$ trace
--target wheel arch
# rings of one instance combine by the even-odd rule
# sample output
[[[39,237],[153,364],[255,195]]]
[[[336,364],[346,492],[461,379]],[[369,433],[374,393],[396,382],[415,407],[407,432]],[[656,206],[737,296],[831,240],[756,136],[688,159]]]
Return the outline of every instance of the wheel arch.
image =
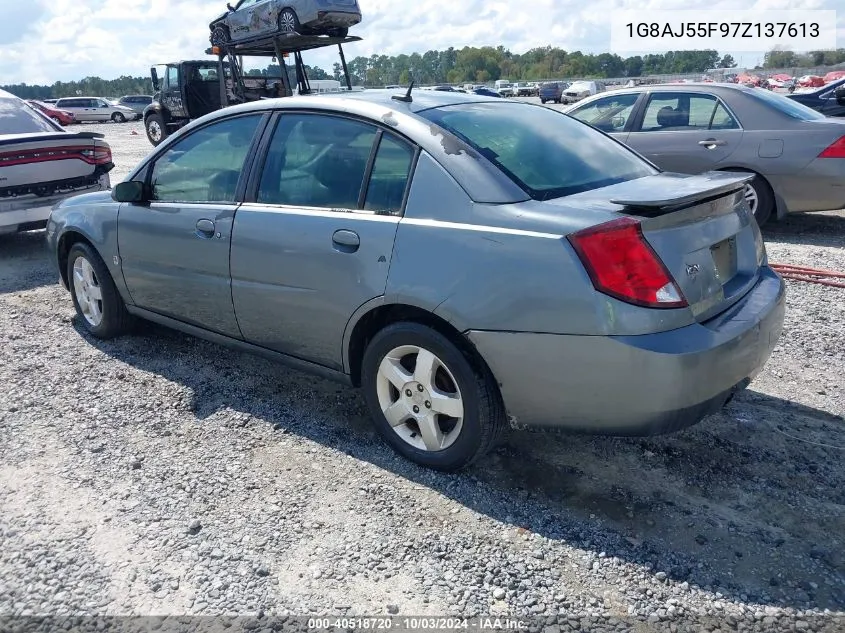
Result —
[[[728,166],[719,166],[716,171],[738,171],[751,173],[760,178],[768,188],[775,201],[775,218],[780,219],[786,215],[788,211],[785,202],[780,194],[775,190],[767,176],[761,173],[752,167],[745,165],[735,164]]]
[[[351,318],[344,333],[343,348],[344,371],[349,375],[353,386],[361,387],[361,373],[363,357],[368,343],[379,331],[391,324],[404,321],[417,323],[431,328],[446,337],[462,351],[472,363],[492,376],[492,372],[477,349],[455,325],[428,309],[408,303],[386,303],[382,297],[365,304]]]

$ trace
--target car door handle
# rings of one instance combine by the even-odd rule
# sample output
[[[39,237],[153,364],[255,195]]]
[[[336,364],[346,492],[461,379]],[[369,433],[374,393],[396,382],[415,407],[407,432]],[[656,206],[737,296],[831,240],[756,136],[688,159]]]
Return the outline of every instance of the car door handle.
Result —
[[[701,146],[712,148],[718,146],[723,146],[727,145],[727,142],[723,140],[711,139],[707,139],[697,142]]]
[[[197,236],[203,238],[210,238],[214,236],[215,232],[215,224],[212,220],[206,219],[201,219],[196,222],[196,226]]]
[[[350,230],[342,229],[334,232],[332,240],[335,250],[339,250],[340,252],[351,253],[357,251],[360,245],[360,239],[357,233]]]

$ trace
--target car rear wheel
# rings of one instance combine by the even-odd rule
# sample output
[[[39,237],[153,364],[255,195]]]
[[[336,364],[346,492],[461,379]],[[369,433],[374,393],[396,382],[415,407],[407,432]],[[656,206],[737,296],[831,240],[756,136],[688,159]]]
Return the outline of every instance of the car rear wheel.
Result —
[[[230,34],[228,28],[222,25],[217,25],[211,33],[210,41],[213,46],[219,46],[228,44],[230,41]]]
[[[108,270],[102,259],[89,244],[78,242],[71,247],[67,262],[67,272],[68,284],[73,300],[74,306],[84,328],[95,337],[105,339],[116,337],[126,332],[131,325],[131,318]]]
[[[775,208],[774,197],[772,192],[768,184],[761,176],[758,175],[746,185],[744,196],[759,226],[763,226],[770,220]]]
[[[301,29],[298,17],[293,9],[285,8],[279,15],[278,21],[279,25],[279,32],[283,34],[295,34],[300,33]]]
[[[494,446],[506,428],[506,418],[496,384],[489,370],[463,352],[446,337],[433,329],[416,323],[402,322],[387,327],[379,332],[369,344],[364,355],[362,370],[362,388],[377,429],[386,442],[399,454],[416,463],[433,469],[451,472],[462,469],[480,458]]]
[[[113,122],[118,123],[122,123],[126,122],[126,118],[123,113],[117,112],[115,112],[112,116],[111,118]]]
[[[153,146],[158,146],[167,136],[167,129],[162,117],[158,114],[151,114],[147,119],[145,123],[145,129],[149,140]]]
[[[57,117],[54,117],[56,116],[50,118],[57,124],[61,126],[63,125],[62,121]]]

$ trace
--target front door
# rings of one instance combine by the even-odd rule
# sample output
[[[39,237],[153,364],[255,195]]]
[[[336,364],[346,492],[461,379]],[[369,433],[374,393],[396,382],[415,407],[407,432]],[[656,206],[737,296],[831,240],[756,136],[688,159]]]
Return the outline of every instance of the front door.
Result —
[[[229,251],[241,175],[262,118],[260,113],[222,119],[198,129],[163,151],[152,163],[148,171],[153,201],[147,205],[124,204],[120,207],[118,221],[118,244],[124,278],[133,301],[139,307],[229,336],[240,338],[232,304],[229,264]]]
[[[716,169],[739,147],[743,134],[740,124],[719,99],[707,93],[653,92],[649,96],[642,115],[636,123],[627,138],[627,144],[645,156],[661,168],[668,171],[695,174]]]
[[[569,112],[570,116],[591,125],[612,136],[623,143],[627,140],[629,123],[639,97],[639,93],[623,93],[597,99],[584,104]]]
[[[352,314],[364,303],[384,293],[398,224],[416,150],[403,140],[370,124],[338,116],[293,113],[280,115],[254,195],[237,212],[233,234],[231,260],[233,298],[238,322],[246,341],[335,369],[342,369],[342,334]]]
[[[170,114],[174,118],[185,118],[187,114],[182,96],[182,90],[180,84],[180,73],[179,66],[175,65],[170,65],[166,67],[165,76],[161,87],[159,99],[161,104]],[[188,61],[183,67],[187,69],[190,63]]]

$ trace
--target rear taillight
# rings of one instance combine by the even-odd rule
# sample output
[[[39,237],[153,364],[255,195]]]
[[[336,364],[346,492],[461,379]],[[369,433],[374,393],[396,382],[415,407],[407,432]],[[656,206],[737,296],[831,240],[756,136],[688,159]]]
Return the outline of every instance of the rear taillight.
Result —
[[[596,290],[625,302],[651,308],[680,308],[688,305],[681,291],[662,262],[643,236],[639,222],[630,218],[622,218],[580,231],[567,237],[581,260]]]
[[[843,136],[830,145],[818,155],[819,158],[845,158],[845,136]]]
[[[0,153],[0,166],[10,166],[73,159],[80,159],[90,164],[99,165],[111,163],[112,159],[110,148],[99,146],[92,147],[88,146],[80,147],[50,147],[17,151],[13,152]]]
[[[84,159],[88,162],[99,165],[111,162],[112,158],[110,148],[97,146],[91,149],[85,149],[80,152]]]

